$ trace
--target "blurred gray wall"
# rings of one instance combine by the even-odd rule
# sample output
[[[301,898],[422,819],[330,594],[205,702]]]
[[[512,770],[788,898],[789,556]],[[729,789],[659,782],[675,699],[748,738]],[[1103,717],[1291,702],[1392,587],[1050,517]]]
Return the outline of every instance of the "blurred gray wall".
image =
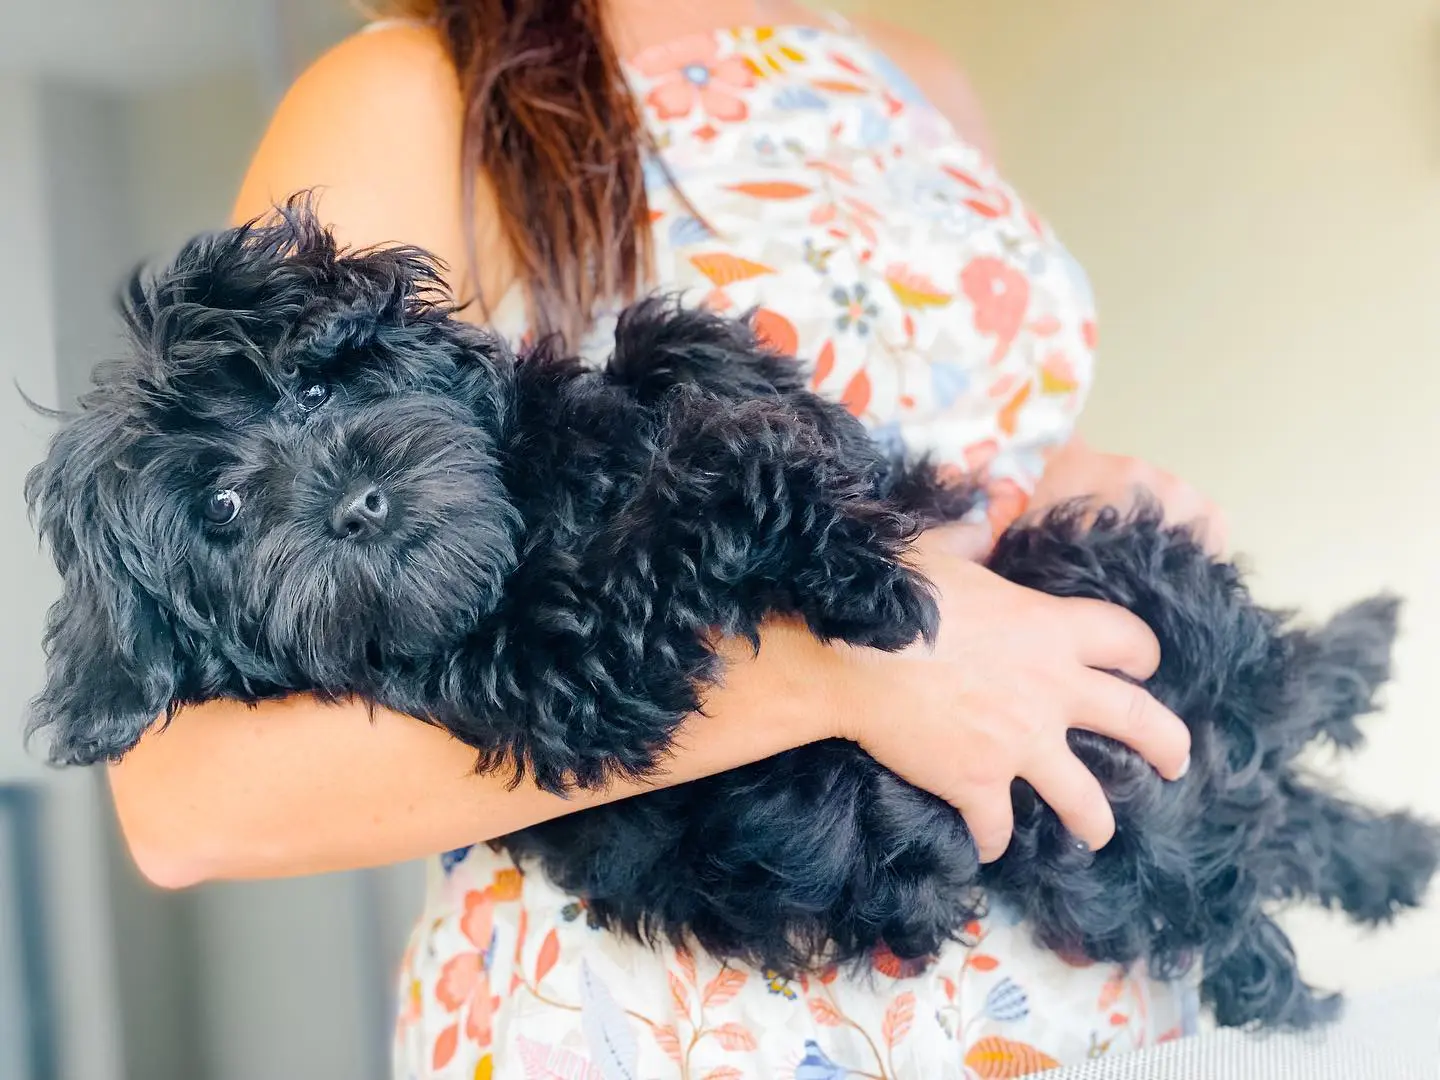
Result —
[[[18,496],[25,469],[41,457],[50,426],[0,390],[0,525],[0,562],[7,613],[0,631],[0,783],[22,778],[43,792],[47,943],[62,1075],[67,1080],[241,1080],[290,1077],[378,1080],[387,1076],[392,974],[420,900],[418,867],[276,882],[209,886],[178,894],[160,892],[139,879],[123,850],[100,775],[42,769],[18,738],[24,700],[41,684],[40,625],[58,586],[47,558],[39,554]],[[0,47],[0,249],[12,255],[0,267],[4,373],[43,403],[68,402],[84,388],[92,365],[119,345],[112,296],[125,273],[141,259],[165,256],[193,232],[222,225],[248,159],[281,90],[306,61],[356,26],[359,17],[338,0],[245,3],[108,0],[87,23],[74,11],[56,12],[49,26],[23,26]],[[136,22],[174,37],[163,50]],[[55,48],[60,30],[77,37],[71,50]],[[90,37],[109,33],[113,48],[97,51]]]
[[[20,738],[24,700],[41,684],[42,660],[39,644],[44,611],[59,586],[47,558],[39,553],[19,496],[25,470],[42,454],[49,425],[27,409],[13,388],[18,385],[43,403],[56,401],[57,297],[54,287],[54,207],[43,117],[44,91],[28,79],[0,75],[0,252],[0,367],[0,491],[0,559],[4,618],[0,620],[0,685],[8,689],[0,707],[0,783],[28,785],[40,796],[42,847],[48,853],[38,882],[8,883],[41,889],[46,925],[23,930],[28,935],[43,934],[52,1001],[31,993],[33,1010],[54,1005],[53,1025],[61,1037],[57,1050],[59,1072],[68,1079],[119,1080],[112,943],[99,797],[93,777],[82,773],[56,775],[40,767],[24,750]]]

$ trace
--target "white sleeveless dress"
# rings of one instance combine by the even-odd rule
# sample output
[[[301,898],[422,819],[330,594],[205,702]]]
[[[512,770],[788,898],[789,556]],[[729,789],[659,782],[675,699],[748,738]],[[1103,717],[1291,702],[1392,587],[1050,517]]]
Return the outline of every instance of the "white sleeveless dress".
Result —
[[[650,50],[630,62],[629,73],[664,162],[648,168],[659,287],[721,310],[757,309],[760,329],[774,344],[813,362],[815,389],[842,401],[884,438],[930,453],[958,474],[983,476],[991,496],[986,512],[997,529],[1019,514],[1050,450],[1068,438],[1090,380],[1095,342],[1094,308],[1084,274],[1043,224],[892,63],[844,25],[742,29],[697,35]],[[652,950],[589,927],[583,904],[484,844],[436,859],[426,907],[403,962],[394,1060],[396,1080],[539,1080],[543,1078],[724,1080],[1008,1077],[1174,1038],[1198,1027],[1195,980],[1165,985],[1134,971],[1068,959],[1035,947],[1023,923],[997,909],[923,969],[882,952],[874,957],[874,979],[853,982],[830,973],[793,982],[670,947]],[[524,314],[513,296],[495,312],[497,325],[521,338]],[[609,316],[588,340],[587,356],[604,360]]]

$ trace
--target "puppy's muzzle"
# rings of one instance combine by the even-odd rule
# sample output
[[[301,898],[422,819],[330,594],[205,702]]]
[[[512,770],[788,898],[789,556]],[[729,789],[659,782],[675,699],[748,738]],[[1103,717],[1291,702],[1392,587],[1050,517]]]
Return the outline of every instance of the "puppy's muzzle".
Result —
[[[331,509],[329,523],[332,532],[337,538],[349,541],[361,541],[373,539],[384,533],[391,518],[391,504],[387,493],[377,485],[367,482],[361,482],[348,487]]]

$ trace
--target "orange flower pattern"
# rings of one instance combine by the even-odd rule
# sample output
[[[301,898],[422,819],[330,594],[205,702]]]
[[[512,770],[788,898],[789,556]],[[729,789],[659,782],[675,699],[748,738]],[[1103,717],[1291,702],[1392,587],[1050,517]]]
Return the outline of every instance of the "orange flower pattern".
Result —
[[[659,287],[720,311],[752,311],[762,340],[809,363],[811,384],[867,421],[877,437],[928,453],[956,477],[981,478],[991,497],[979,514],[998,531],[1022,512],[1049,450],[1067,438],[1091,381],[1095,317],[1085,277],[1038,218],[887,59],[844,26],[754,28],[686,38],[634,57],[628,73],[661,156],[646,163]],[[557,891],[539,871],[522,873],[508,857],[482,844],[436,860],[426,912],[406,953],[395,1046],[397,1080],[677,1078],[681,1080],[835,1080],[852,1077],[972,1080],[1014,1076],[1175,1037],[1199,1024],[1194,982],[1168,984],[1041,950],[1020,920],[997,909],[927,965],[877,951],[869,979],[821,974],[793,981],[671,947],[648,949],[590,927],[583,902]],[[607,353],[614,311],[603,314],[583,352],[597,362]],[[496,323],[519,339],[525,332],[517,296],[496,309]]]
[[[553,888],[539,871],[522,875],[502,856],[482,845],[436,868],[431,904],[436,916],[420,925],[407,952],[402,982],[407,998],[419,993],[421,1018],[407,1016],[396,1036],[396,1080],[469,1080],[473,1077],[716,1080],[842,1080],[848,1078],[967,1080],[1023,1076],[1062,1064],[1167,1041],[1198,1029],[1193,984],[1161,984],[1145,978],[1144,972],[1060,957],[1037,946],[1020,920],[1002,908],[966,927],[961,939],[929,963],[901,959],[881,948],[866,978],[844,978],[834,967],[792,981],[770,972],[723,964],[683,948],[647,949],[589,926],[580,904]]]
[[[654,47],[639,54],[632,62],[634,70],[652,83],[644,99],[656,117],[667,121],[690,118],[697,112],[713,120],[732,122],[745,120],[749,107],[740,92],[752,86],[756,77],[752,64],[737,55],[720,57],[720,44],[712,34],[689,36],[676,42]]]
[[[1093,304],[1085,276],[1043,223],[889,61],[848,29],[769,27],[693,36],[644,51],[628,70],[658,152],[646,165],[658,283],[664,290],[719,311],[765,311],[769,329],[784,327],[776,342],[813,365],[815,389],[849,405],[884,439],[925,451],[938,460],[963,464],[976,444],[997,444],[985,477],[1003,497],[987,516],[1000,525],[1022,509],[1051,449],[1071,431],[1090,385],[1095,337]],[[602,360],[609,341],[610,311],[599,320],[586,354]],[[511,304],[513,329],[524,322]]]

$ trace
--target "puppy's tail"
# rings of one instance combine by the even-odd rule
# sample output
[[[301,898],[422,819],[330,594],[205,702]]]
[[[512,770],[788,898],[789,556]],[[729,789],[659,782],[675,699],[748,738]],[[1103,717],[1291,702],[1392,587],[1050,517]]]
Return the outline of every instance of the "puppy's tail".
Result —
[[[1390,678],[1392,648],[1398,632],[1401,603],[1395,596],[1382,595],[1360,602],[1342,611],[1319,630],[1295,635],[1298,666],[1295,709],[1309,720],[1313,736],[1323,737],[1340,749],[1352,749],[1364,742],[1359,720],[1378,709],[1377,694]]]

